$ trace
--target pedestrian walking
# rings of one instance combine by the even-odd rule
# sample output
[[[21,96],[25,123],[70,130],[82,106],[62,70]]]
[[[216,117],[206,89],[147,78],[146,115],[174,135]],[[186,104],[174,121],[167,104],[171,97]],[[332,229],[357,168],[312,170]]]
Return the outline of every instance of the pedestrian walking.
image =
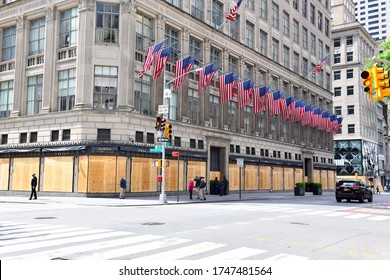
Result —
[[[125,177],[122,177],[120,181],[120,194],[119,199],[125,199],[126,183],[126,181]]]
[[[225,176],[223,176],[222,185],[223,183],[223,191],[224,193],[222,194],[227,195],[228,192],[229,182]]]
[[[197,194],[197,199],[200,199],[200,186],[201,180],[197,175],[194,179],[196,192]]]
[[[35,172],[33,175],[32,173],[31,188],[31,192],[29,200],[31,200],[34,196],[34,199],[37,199],[36,187],[37,185],[37,178]]]
[[[379,194],[380,194],[379,186],[377,186],[376,189],[376,193]]]
[[[200,183],[199,190],[200,190],[199,192],[200,200],[206,200],[205,193],[206,183],[203,177],[202,176]]]
[[[193,199],[192,195],[193,195],[194,184],[193,180],[190,180],[189,183],[188,188],[190,199]]]

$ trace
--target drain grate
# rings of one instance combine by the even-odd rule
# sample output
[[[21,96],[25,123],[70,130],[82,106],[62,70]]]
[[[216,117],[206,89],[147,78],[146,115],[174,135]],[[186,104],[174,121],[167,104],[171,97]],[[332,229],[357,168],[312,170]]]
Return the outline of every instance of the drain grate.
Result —
[[[56,219],[56,217],[37,217],[34,219]]]
[[[142,223],[142,225],[152,226],[157,225],[163,225],[166,223],[158,222],[149,222],[145,223]]]
[[[299,222],[291,222],[291,224],[300,225],[308,225],[310,224]]]
[[[70,260],[65,258],[60,257],[56,257],[51,259],[52,260]]]

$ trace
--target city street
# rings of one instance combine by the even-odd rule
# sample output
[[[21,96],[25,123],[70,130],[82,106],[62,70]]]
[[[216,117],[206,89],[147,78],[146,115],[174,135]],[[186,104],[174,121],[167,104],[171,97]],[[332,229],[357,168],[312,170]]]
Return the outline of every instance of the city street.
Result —
[[[36,200],[29,201],[26,197],[16,196],[0,197],[0,259],[35,260],[82,260],[86,259],[143,260],[290,260],[390,260],[389,226],[390,222],[390,193],[375,194],[373,203],[345,202],[337,203],[332,192],[325,192],[320,196],[315,196],[309,193],[302,197],[296,197],[290,192],[283,193],[263,193],[243,194],[241,200],[236,193],[221,197],[208,195],[208,201],[188,200],[187,196],[180,196],[180,203],[175,196],[168,196],[168,204],[160,204],[156,197],[118,199],[114,198],[58,197],[40,197]]]

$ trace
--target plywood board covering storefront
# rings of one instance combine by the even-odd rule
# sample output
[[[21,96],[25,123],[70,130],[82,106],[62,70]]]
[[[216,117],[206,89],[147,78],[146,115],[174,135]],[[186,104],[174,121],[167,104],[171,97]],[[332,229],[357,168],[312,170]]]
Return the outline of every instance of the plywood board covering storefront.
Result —
[[[39,177],[39,158],[15,158],[12,170],[12,190],[31,190],[31,184],[32,174],[35,173]]]
[[[42,189],[43,191],[66,192],[72,192],[73,168],[73,157],[44,157],[44,172]]]
[[[4,158],[5,159],[0,159],[0,190],[8,190],[9,171],[9,165],[10,159]]]

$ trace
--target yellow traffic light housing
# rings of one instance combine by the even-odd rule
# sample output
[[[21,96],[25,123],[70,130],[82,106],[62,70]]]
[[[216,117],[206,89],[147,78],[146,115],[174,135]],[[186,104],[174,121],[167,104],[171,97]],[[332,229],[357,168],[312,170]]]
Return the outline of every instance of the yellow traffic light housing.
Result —
[[[371,95],[370,98],[371,99],[372,99],[373,89],[373,73],[372,69],[370,69],[362,71],[361,76],[361,77],[363,80],[363,89],[365,93]]]
[[[389,96],[389,91],[388,89],[384,89],[389,87],[389,75],[388,71],[385,71],[384,68],[380,68],[374,67],[376,76],[374,74],[376,93],[377,91],[377,97],[380,101],[381,100],[386,96]]]
[[[171,140],[172,134],[172,125],[171,125],[167,123],[165,123],[165,137],[169,140]]]

